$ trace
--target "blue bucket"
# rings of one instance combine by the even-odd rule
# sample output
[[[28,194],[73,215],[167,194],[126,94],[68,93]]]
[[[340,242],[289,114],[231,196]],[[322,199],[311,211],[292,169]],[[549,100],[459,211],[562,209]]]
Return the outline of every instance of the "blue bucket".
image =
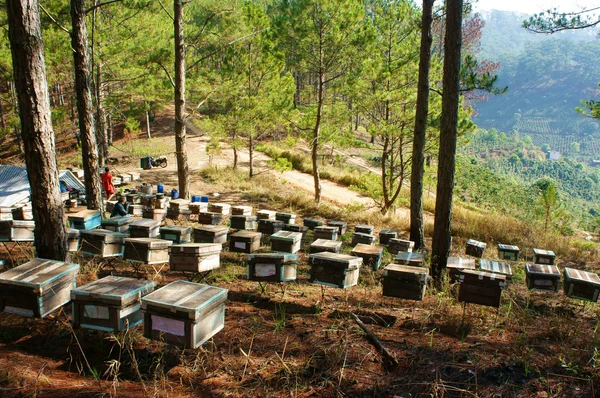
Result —
[[[194,195],[193,197],[192,195],[191,202],[194,203],[200,202],[200,196]]]
[[[157,184],[157,193],[164,193],[164,185],[162,184]]]
[[[179,197],[179,195],[178,190],[174,189],[172,189],[171,192],[171,199],[178,199]]]
[[[209,201],[209,197],[207,196],[201,196],[200,201],[200,202],[204,203],[208,203]]]

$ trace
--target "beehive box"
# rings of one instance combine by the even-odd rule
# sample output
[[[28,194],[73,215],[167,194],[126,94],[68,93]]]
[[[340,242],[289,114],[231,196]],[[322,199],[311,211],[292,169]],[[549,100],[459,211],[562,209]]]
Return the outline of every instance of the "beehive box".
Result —
[[[12,209],[9,207],[0,207],[0,221],[8,221],[13,219],[12,216]]]
[[[362,263],[362,258],[342,254],[326,252],[310,254],[310,262],[311,268],[309,282],[346,289],[357,284],[359,276],[359,270]]]
[[[0,242],[34,242],[34,234],[35,222],[33,221],[5,220],[0,222]]]
[[[144,337],[187,348],[196,348],[211,338],[224,327],[225,307],[228,290],[216,287],[179,280],[171,283],[142,298],[142,309],[144,313]]]
[[[497,308],[500,306],[502,291],[506,286],[506,277],[503,275],[481,271],[469,270],[462,270],[458,275],[460,286],[458,296],[458,301],[461,302],[477,304]]]
[[[414,247],[414,242],[412,241],[396,238],[391,238],[388,243],[388,249],[389,253],[394,254],[396,254],[401,251],[408,252],[412,252],[412,251]]]
[[[143,216],[144,206],[140,204],[130,204],[128,208],[128,213],[129,215],[142,217]]]
[[[194,243],[216,243],[225,244],[227,241],[227,235],[229,231],[229,228],[225,226],[209,225],[203,225],[194,228]]]
[[[364,244],[369,245],[373,244],[375,240],[375,236],[370,234],[365,233],[355,232],[352,237],[352,246],[356,245],[360,243]]]
[[[597,274],[566,267],[563,270],[564,279],[563,286],[565,295],[569,297],[592,302],[597,302],[600,291],[600,278]]]
[[[91,255],[100,256],[104,258],[123,256],[123,243],[124,235],[120,233],[101,229],[94,230],[80,230],[80,251]]]
[[[357,243],[351,253],[354,256],[363,258],[363,265],[371,267],[373,271],[376,271],[380,266],[383,253],[383,247],[376,246],[367,244]]]
[[[336,227],[338,228],[338,233],[340,236],[343,235],[346,231],[347,227],[347,223],[342,221],[328,221],[327,224],[327,226]]]
[[[498,244],[498,253],[500,260],[518,261],[519,257],[520,250],[517,246],[504,244]]]
[[[170,271],[195,272],[206,272],[220,267],[220,254],[222,250],[222,244],[218,243],[187,243],[189,244],[174,245],[169,248],[170,262]]]
[[[89,230],[100,227],[101,223],[101,216],[100,211],[96,210],[84,210],[77,213],[72,214],[68,216],[68,220],[70,224],[71,228],[82,230]]]
[[[101,228],[107,230],[124,233],[129,229],[129,225],[134,221],[134,218],[130,216],[118,216],[116,217],[112,217],[101,221]]]
[[[451,282],[455,282],[459,280],[458,279],[459,273],[463,270],[475,270],[475,260],[471,259],[456,257],[447,257],[447,266],[446,268]]]
[[[190,203],[189,208],[192,214],[198,214],[201,212],[208,212],[208,203],[206,202],[192,202],[194,203]]]
[[[76,287],[76,279],[80,266],[75,264],[38,258],[0,274],[0,310],[11,313],[34,317],[42,318],[70,301],[70,291]]]
[[[328,239],[317,239],[311,244],[309,249],[310,253],[317,253],[324,252],[339,253],[342,247],[343,243],[340,241],[336,241]]]
[[[128,172],[127,175],[128,173],[131,177],[132,181],[140,180],[141,174],[137,172]]]
[[[169,209],[174,210],[180,211],[183,210],[189,210],[190,202],[189,200],[183,199],[174,199],[169,202]]]
[[[114,209],[114,205],[117,203],[116,201],[108,200],[104,202],[105,206],[105,211],[110,213]]]
[[[122,183],[124,184],[131,183],[132,181],[132,176],[129,174],[119,174],[118,177],[121,178]]]
[[[276,214],[277,212],[269,210],[259,210],[257,213],[257,219],[260,220],[276,220]]]
[[[258,253],[248,255],[248,259],[247,275],[249,280],[261,282],[286,282],[296,280],[297,264],[298,256],[294,254],[280,253]]]
[[[466,243],[466,254],[474,257],[481,258],[486,248],[486,243],[471,239],[469,239]]]
[[[252,206],[237,205],[231,207],[231,215],[240,215],[251,216],[253,211],[253,210]]]
[[[198,221],[200,224],[209,225],[217,225],[221,223],[222,219],[222,215],[218,213],[210,212],[201,212],[199,213],[198,214]]]
[[[286,213],[280,212],[282,213],[277,212],[279,213],[276,213],[276,220],[282,221],[285,224],[295,224],[296,219],[296,215],[291,213]]]
[[[157,220],[154,220],[142,218],[133,222],[129,224],[129,236],[132,238],[155,238],[159,236],[159,230],[161,222]]]
[[[141,195],[137,193],[130,193],[126,194],[126,201],[130,204],[142,204],[142,195]]]
[[[223,215],[229,215],[231,212],[231,205],[223,203],[212,203],[208,205],[209,211],[209,212],[213,212],[216,213]]]
[[[166,218],[173,220],[184,220],[188,221],[191,220],[192,216],[192,211],[188,209],[186,210],[177,210],[169,208],[168,210],[167,208]]]
[[[302,234],[302,240],[305,240],[309,229],[308,227],[298,224],[284,224],[283,226],[283,230],[286,231],[294,232],[298,232]]]
[[[15,220],[33,220],[32,206],[29,204],[21,206],[12,209],[12,219]]]
[[[169,262],[169,248],[172,244],[172,241],[152,238],[127,238],[123,240],[124,251],[123,258],[128,261],[146,264],[157,264]]]
[[[281,252],[294,254],[300,250],[302,237],[302,233],[298,232],[283,231],[279,231],[272,235],[270,239],[271,245],[271,250],[275,252]]]
[[[156,283],[151,281],[111,275],[87,284],[71,291],[73,322],[75,326],[80,327],[111,332],[118,332],[127,330],[136,326],[142,322],[143,316],[141,309],[141,298],[154,290]]]
[[[76,252],[79,250],[80,236],[80,231],[76,229],[71,228],[67,228],[66,230],[67,244],[67,251],[70,252]]]
[[[152,201],[152,203],[151,207],[158,209],[166,210],[168,205],[171,199],[163,194],[157,194],[156,198]]]
[[[284,225],[282,221],[277,220],[265,219],[258,219],[258,232],[260,232],[267,235],[271,235],[282,230]]]
[[[428,274],[428,269],[421,267],[415,267],[406,265],[394,264],[390,264],[384,267],[382,284],[383,286],[383,295],[389,297],[394,297],[419,301],[423,299],[426,289]]]
[[[558,268],[554,265],[532,264],[526,263],[526,283],[528,288],[544,291],[558,291],[561,276]]]
[[[505,276],[507,282],[512,279],[512,270],[510,264],[491,260],[486,260],[482,259],[480,262],[480,270],[487,272],[497,274]]]
[[[190,242],[192,233],[192,227],[188,226],[183,226],[176,225],[172,226],[164,226],[160,227],[159,231],[161,239],[165,240],[169,240],[176,244],[180,244]]]
[[[425,258],[424,254],[416,252],[407,252],[401,251],[396,254],[394,261],[396,264],[407,265],[415,267],[425,267]]]
[[[372,235],[374,231],[374,227],[370,225],[361,224],[355,226],[354,231],[356,233],[361,233],[365,234]]]
[[[244,215],[230,215],[230,227],[234,229],[243,230],[256,230],[258,226],[257,224],[257,220],[256,216]]]
[[[166,210],[164,209],[157,209],[152,208],[148,209],[144,209],[143,212],[143,218],[148,219],[155,220],[161,222],[165,220],[166,218]]]
[[[307,227],[311,230],[314,230],[315,228],[323,225],[323,222],[320,220],[312,219],[308,218],[304,218],[303,223],[303,225]]]
[[[262,234],[259,232],[244,231],[240,231],[230,235],[230,251],[235,252],[248,253],[252,253],[260,249],[260,243]]]
[[[554,252],[549,250],[533,248],[534,258],[534,263],[537,264],[554,265],[555,261],[555,257],[556,257]]]
[[[339,228],[334,226],[320,226],[314,228],[314,236],[316,239],[320,239],[337,240],[339,231]]]
[[[151,193],[147,193],[149,194],[144,194],[140,195],[141,197],[141,204],[146,208],[154,207],[153,204],[155,202],[152,202],[156,199],[156,195]]]

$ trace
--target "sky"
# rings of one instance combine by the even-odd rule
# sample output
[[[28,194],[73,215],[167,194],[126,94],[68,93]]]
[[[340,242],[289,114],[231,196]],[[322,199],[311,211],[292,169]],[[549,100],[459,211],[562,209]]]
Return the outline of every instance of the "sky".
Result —
[[[583,8],[587,8],[587,9],[600,6],[600,0],[479,0],[474,7],[476,11],[496,9],[499,10],[520,12],[521,13],[532,14],[556,7],[562,11],[567,11],[580,10]]]

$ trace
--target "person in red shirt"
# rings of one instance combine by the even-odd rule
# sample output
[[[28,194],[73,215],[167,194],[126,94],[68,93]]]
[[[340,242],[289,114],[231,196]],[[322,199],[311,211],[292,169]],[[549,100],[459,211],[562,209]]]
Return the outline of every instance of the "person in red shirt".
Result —
[[[104,172],[101,177],[104,192],[106,193],[107,199],[112,195],[115,193],[115,188],[113,184],[113,179],[108,167],[106,167]]]

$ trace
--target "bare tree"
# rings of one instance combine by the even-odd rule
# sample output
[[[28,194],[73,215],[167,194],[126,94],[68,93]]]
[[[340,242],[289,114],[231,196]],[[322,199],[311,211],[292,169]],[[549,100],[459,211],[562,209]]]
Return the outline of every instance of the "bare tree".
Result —
[[[175,55],[175,133],[179,188],[179,195],[183,198],[189,198],[189,171],[187,158],[186,139],[185,110],[185,105],[186,101],[185,94],[185,71],[186,73],[185,60],[184,31],[183,8],[184,4],[182,0],[174,0],[174,13],[173,17],[174,23]]]

